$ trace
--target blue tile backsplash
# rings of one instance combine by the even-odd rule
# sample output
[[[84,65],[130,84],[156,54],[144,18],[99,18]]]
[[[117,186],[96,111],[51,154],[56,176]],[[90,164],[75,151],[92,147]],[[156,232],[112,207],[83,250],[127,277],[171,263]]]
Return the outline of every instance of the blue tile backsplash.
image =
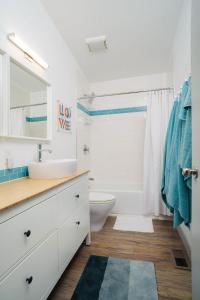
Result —
[[[23,167],[18,167],[10,169],[6,169],[0,170],[0,183],[2,183],[18,179],[29,176],[28,175],[28,167],[26,166],[21,166]]]

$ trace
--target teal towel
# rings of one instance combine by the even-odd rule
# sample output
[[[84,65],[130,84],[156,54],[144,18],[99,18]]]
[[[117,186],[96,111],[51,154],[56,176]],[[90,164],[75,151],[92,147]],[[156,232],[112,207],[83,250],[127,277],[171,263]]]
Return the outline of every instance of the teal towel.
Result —
[[[191,221],[191,178],[185,178],[182,174],[182,168],[191,167],[192,156],[191,137],[192,130],[191,125],[191,79],[190,79],[184,83],[184,84],[180,98],[175,101],[168,127],[165,146],[162,183],[161,190],[163,200],[169,209],[174,215],[174,227],[176,227],[183,222],[187,225],[189,225]]]
[[[183,105],[182,106],[182,113],[180,117],[182,121],[182,131],[180,151],[180,156],[179,165],[181,172],[183,168],[192,168],[192,111],[191,88],[191,77],[190,77],[187,83],[187,91],[184,95],[184,97],[182,101]],[[191,222],[191,212],[192,190],[192,180],[191,176],[187,176],[189,177],[183,177],[184,182],[187,187],[188,192],[188,196],[183,198],[184,199],[180,199],[179,204],[179,211],[182,217],[185,224],[189,226]]]
[[[167,131],[165,145],[164,153],[163,168],[162,179],[161,188],[161,192],[163,200],[170,211],[172,214],[174,210],[173,207],[173,206],[170,205],[170,202],[168,202],[166,196],[168,192],[169,182],[170,166],[171,148],[174,130],[176,117],[177,117],[179,105],[178,98],[174,103],[170,117],[170,118]]]
[[[191,78],[190,76],[188,83],[188,88],[183,102],[182,113],[180,117],[182,120],[183,125],[182,136],[181,146],[180,161],[180,167],[181,169],[186,168],[192,168],[192,111],[191,90]],[[192,180],[191,176],[187,177],[184,177],[185,180],[187,185],[190,190],[192,189]]]
[[[180,197],[182,200],[185,196],[187,197],[188,192],[179,165],[179,157],[181,141],[182,127],[182,122],[178,117],[181,107],[181,100],[180,98],[178,105],[178,114],[176,117],[174,127],[170,152],[169,171],[169,180],[167,192],[166,197],[169,204],[169,206],[173,208],[174,216],[174,227],[177,227],[181,222],[182,224],[183,219],[181,216],[179,209],[179,203]]]

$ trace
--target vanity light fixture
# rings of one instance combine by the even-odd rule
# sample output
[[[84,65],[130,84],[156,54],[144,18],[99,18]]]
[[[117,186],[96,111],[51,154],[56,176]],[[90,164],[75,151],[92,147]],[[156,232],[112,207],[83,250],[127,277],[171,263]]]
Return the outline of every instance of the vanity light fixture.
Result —
[[[48,68],[48,64],[42,59],[33,51],[14,33],[11,33],[7,35],[7,37],[9,40],[10,41],[22,51],[24,52],[25,57],[31,61],[33,61],[40,65],[42,68],[46,69]]]

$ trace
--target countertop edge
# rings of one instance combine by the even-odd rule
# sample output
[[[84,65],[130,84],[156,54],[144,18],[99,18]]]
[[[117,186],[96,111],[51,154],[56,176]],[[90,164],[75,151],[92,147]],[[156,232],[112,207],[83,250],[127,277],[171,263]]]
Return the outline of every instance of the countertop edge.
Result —
[[[42,193],[47,192],[53,189],[82,176],[90,172],[88,171],[90,170],[82,170],[84,171],[79,171],[75,174],[71,176],[58,179],[35,179],[25,178],[14,181],[9,182],[1,184],[0,187],[0,213],[2,213],[7,210],[23,203],[30,200],[31,199],[42,194]],[[12,185],[16,185],[15,186],[25,183],[25,181],[29,181],[30,179],[33,183],[34,179],[37,183],[47,181],[52,181],[52,185],[45,188],[40,189],[34,193],[31,193],[25,197],[22,197],[21,199],[11,202],[11,201],[6,204],[2,204],[1,206],[1,187],[5,188],[3,192],[6,194],[5,189],[6,188],[8,188]],[[53,180],[58,181],[55,183],[53,183]]]

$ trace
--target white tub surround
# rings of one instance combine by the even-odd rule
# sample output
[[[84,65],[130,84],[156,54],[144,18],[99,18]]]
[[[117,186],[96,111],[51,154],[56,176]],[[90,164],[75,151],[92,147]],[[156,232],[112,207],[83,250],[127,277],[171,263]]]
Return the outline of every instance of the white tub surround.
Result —
[[[90,240],[90,228],[88,194],[88,181],[87,174],[81,173],[69,178],[53,180],[33,180],[27,179],[0,185],[0,201],[2,198],[5,206],[1,205],[0,218],[0,231],[1,245],[0,268],[0,299],[21,300],[28,300],[35,299],[39,300],[46,299],[81,244],[86,237],[89,244]],[[34,195],[33,188],[34,184],[37,188]],[[6,202],[6,191],[10,195]],[[24,185],[24,189],[17,189],[17,187]],[[13,196],[14,202],[10,201]],[[45,188],[45,182],[48,187]],[[15,193],[13,189],[15,186]]]
[[[106,185],[93,181],[95,182],[90,182],[90,191],[92,192],[96,192],[112,194],[115,198],[115,204],[112,209],[111,212],[113,214],[126,214],[143,215],[143,206],[144,194],[142,189],[142,185],[138,184],[139,185],[129,185],[117,184],[119,185],[111,184]]]

